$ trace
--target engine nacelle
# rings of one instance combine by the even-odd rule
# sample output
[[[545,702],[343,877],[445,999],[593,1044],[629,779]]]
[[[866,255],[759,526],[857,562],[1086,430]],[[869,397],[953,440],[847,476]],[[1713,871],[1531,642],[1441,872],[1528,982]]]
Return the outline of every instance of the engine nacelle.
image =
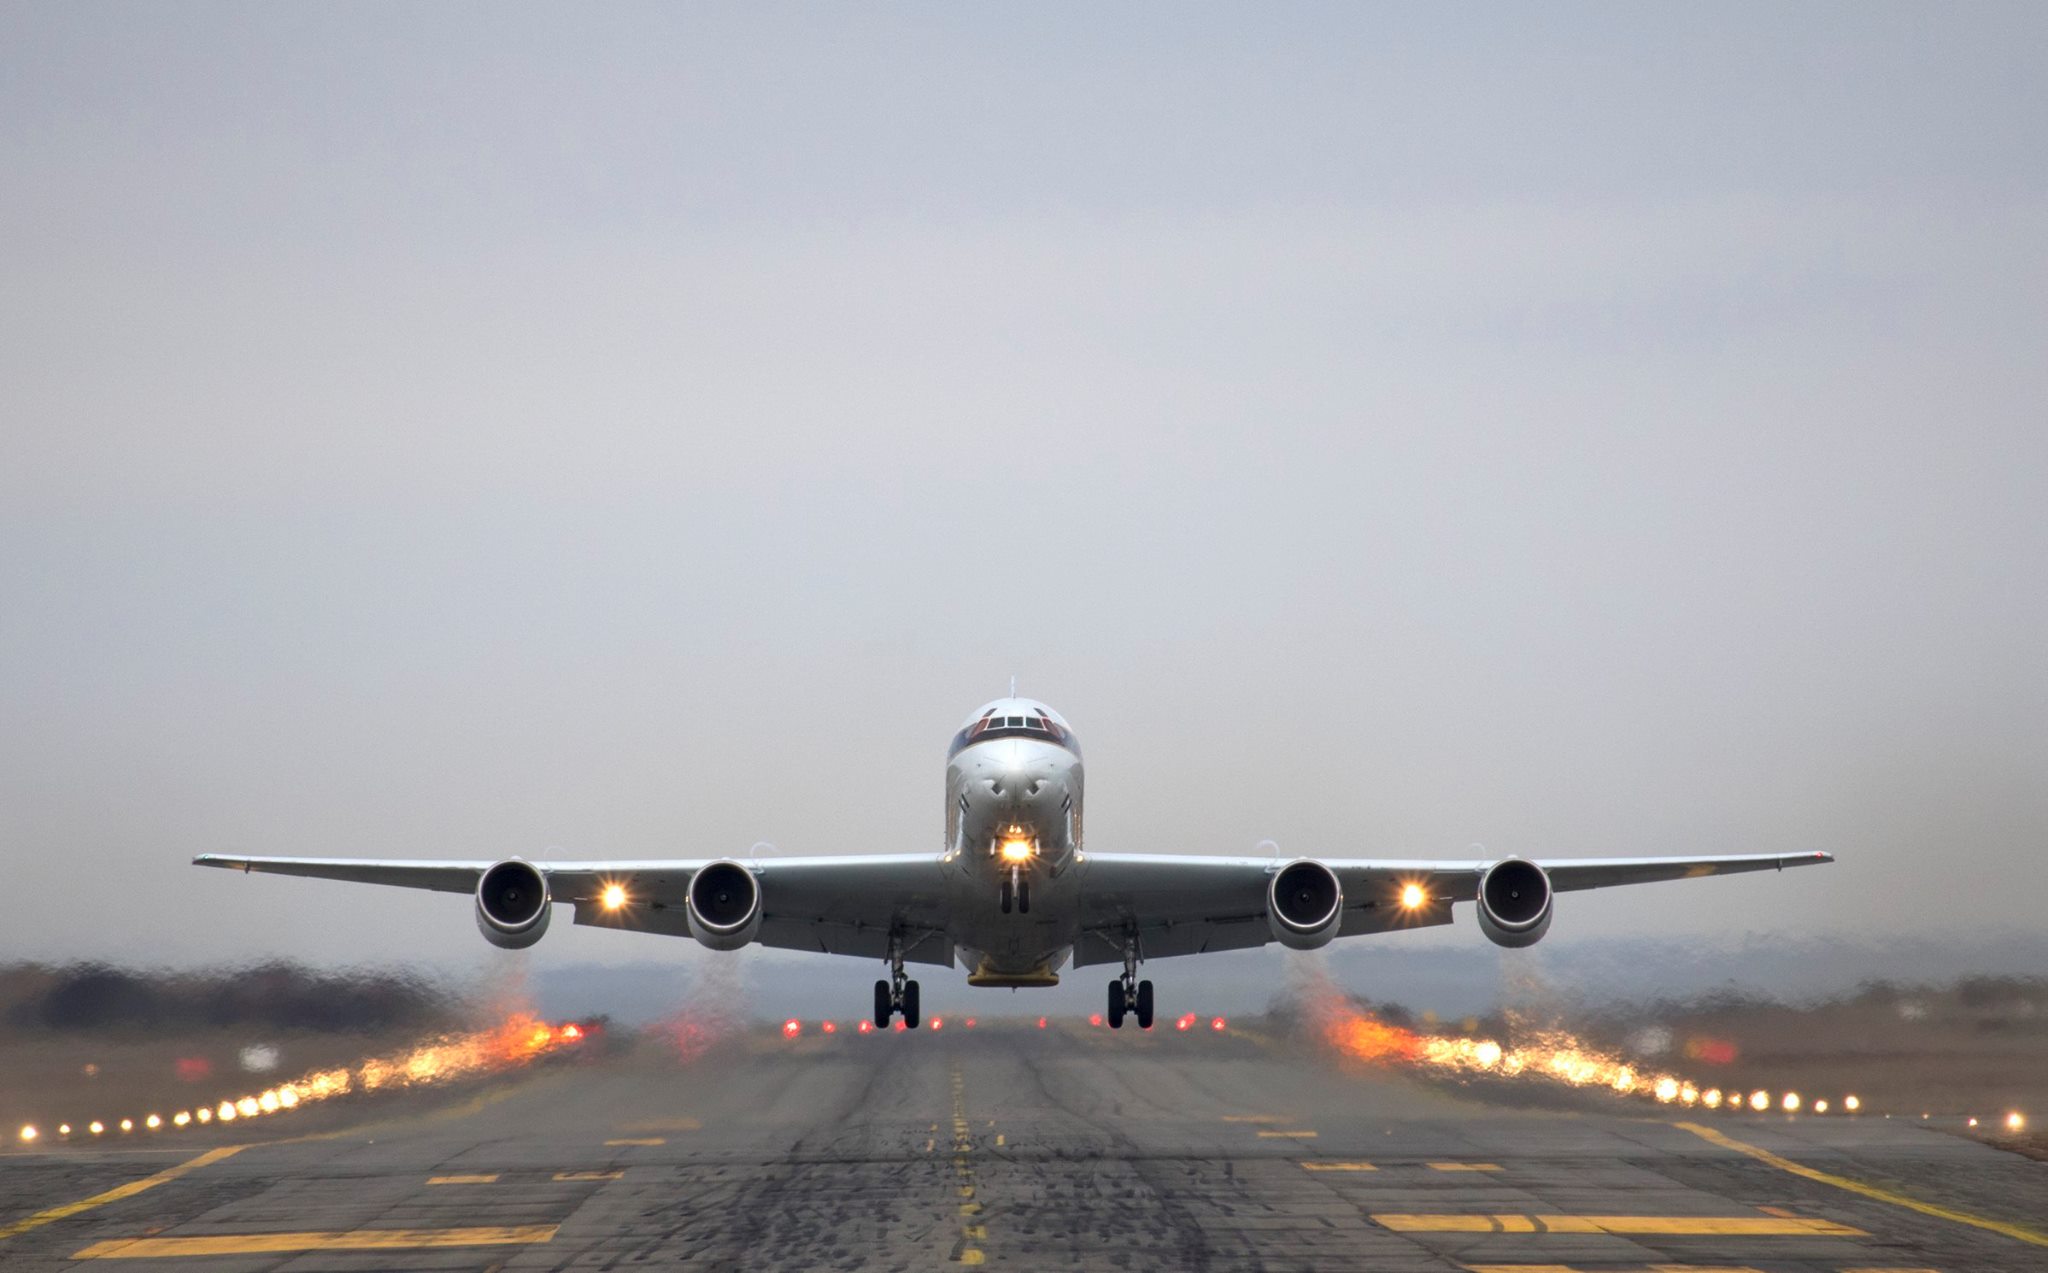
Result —
[[[550,894],[546,876],[531,864],[516,858],[499,862],[486,869],[480,877],[475,897],[476,923],[485,938],[496,947],[519,950],[533,945],[545,934],[551,915]]]
[[[1544,937],[1553,917],[1553,890],[1546,872],[1534,863],[1510,857],[1490,867],[1480,881],[1477,898],[1478,924],[1485,936],[1497,945],[1510,948],[1528,947]]]
[[[1341,883],[1335,873],[1321,863],[1310,860],[1296,860],[1273,874],[1268,891],[1268,920],[1274,939],[1295,950],[1316,949],[1328,943],[1338,933],[1342,911]]]
[[[762,913],[760,886],[752,871],[738,861],[722,860],[702,866],[691,879],[686,900],[687,923],[691,935],[707,948],[725,951],[735,950],[754,940],[759,930]]]

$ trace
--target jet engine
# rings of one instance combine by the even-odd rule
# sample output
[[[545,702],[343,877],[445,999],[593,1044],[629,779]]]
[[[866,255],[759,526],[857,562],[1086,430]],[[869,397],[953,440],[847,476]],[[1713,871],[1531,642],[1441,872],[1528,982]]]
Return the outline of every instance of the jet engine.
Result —
[[[1553,890],[1547,875],[1536,863],[1510,857],[1492,865],[1481,878],[1477,898],[1478,925],[1489,940],[1502,947],[1517,948],[1531,946],[1546,934],[1553,916]]]
[[[761,889],[753,873],[741,863],[723,859],[700,868],[692,878],[687,893],[687,923],[691,935],[707,948],[727,951],[737,949],[756,939],[761,921]]]
[[[1339,879],[1326,865],[1310,860],[1301,860],[1286,865],[1272,876],[1268,894],[1268,920],[1274,939],[1293,950],[1317,949],[1331,941],[1339,929],[1342,910],[1342,893]]]
[[[477,927],[492,945],[507,949],[523,949],[536,943],[545,934],[551,915],[550,894],[546,875],[530,864],[517,858],[498,862],[484,871],[479,880],[475,899]]]

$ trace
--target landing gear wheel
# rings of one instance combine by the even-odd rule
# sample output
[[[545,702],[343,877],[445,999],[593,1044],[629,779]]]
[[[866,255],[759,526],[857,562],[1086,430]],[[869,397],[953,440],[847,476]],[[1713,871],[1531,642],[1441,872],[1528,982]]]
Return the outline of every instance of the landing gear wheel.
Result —
[[[1016,888],[1018,912],[1028,914],[1030,910],[1030,894],[1028,881],[1020,880]]]
[[[1003,914],[1011,913],[1013,905],[1013,894],[1011,884],[1006,878],[999,886],[1000,909]]]
[[[1119,979],[1109,982],[1107,1021],[1112,1029],[1121,1029],[1126,1015],[1127,1008],[1123,982]]]
[[[877,1029],[887,1029],[893,1016],[894,1004],[889,980],[876,980],[874,990],[873,1023]]]
[[[1154,998],[1153,983],[1148,980],[1143,980],[1138,983],[1135,1010],[1139,1027],[1145,1030],[1151,1030],[1154,1019]]]
[[[921,1025],[919,983],[915,980],[905,981],[902,999],[902,1011],[906,1026],[915,1030]]]

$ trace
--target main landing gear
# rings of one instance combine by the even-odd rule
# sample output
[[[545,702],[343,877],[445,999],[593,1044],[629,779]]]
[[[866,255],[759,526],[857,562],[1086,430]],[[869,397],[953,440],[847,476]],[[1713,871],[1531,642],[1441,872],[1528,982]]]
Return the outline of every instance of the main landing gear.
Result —
[[[874,988],[873,1024],[879,1029],[888,1029],[893,1014],[901,1012],[906,1027],[916,1029],[921,1023],[919,992],[919,983],[906,977],[900,939],[891,937],[890,949],[891,977],[876,981]]]
[[[1122,977],[1109,983],[1107,1020],[1111,1028],[1122,1028],[1126,1015],[1134,1012],[1140,1029],[1151,1030],[1154,1019],[1154,996],[1153,983],[1149,980],[1137,980],[1136,973],[1138,960],[1135,943],[1125,946],[1125,969]]]

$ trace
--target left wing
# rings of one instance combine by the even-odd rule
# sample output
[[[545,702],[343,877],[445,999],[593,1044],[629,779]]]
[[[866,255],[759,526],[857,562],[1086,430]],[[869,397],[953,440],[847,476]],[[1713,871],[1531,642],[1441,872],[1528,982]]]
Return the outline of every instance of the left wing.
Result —
[[[1082,935],[1075,948],[1074,965],[1121,962],[1123,937],[1135,934],[1145,959],[1254,947],[1270,942],[1266,891],[1271,875],[1294,859],[1247,859],[1181,855],[1090,853],[1084,857]],[[1491,861],[1320,859],[1341,882],[1343,909],[1337,937],[1450,924],[1452,902],[1473,900]],[[1536,860],[1557,892],[1829,863],[1833,855],[1818,852],[1787,855]],[[1402,906],[1401,895],[1410,884],[1422,889],[1422,905]]]
[[[761,885],[762,919],[757,942],[772,947],[884,959],[891,930],[904,933],[908,961],[944,965],[953,963],[952,943],[945,933],[940,867],[933,855],[874,855],[762,859],[743,863]],[[552,901],[572,904],[576,924],[688,936],[685,902],[690,879],[713,859],[598,862],[530,862],[546,876]],[[492,861],[418,861],[321,858],[250,857],[208,854],[194,858],[195,865],[472,895]],[[614,911],[603,906],[604,892],[614,885],[624,890],[628,903]]]

